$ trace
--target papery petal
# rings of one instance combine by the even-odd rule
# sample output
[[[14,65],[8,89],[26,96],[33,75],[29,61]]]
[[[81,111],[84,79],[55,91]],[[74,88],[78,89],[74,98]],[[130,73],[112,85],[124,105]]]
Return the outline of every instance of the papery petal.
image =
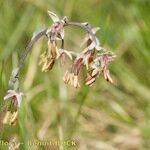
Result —
[[[59,17],[54,13],[50,11],[48,11],[48,15],[50,16],[54,23],[55,22],[60,21]]]
[[[22,100],[22,97],[24,94],[14,90],[9,90],[8,89],[7,94],[4,98],[4,100],[6,100],[10,98],[13,100],[14,100],[14,104],[18,104],[17,105],[19,108]]]
[[[6,100],[13,97],[15,95],[11,93],[10,93],[8,94],[4,97],[4,100]]]
[[[100,27],[96,27],[92,28],[92,33],[95,34],[96,34],[97,31],[100,30]]]
[[[4,100],[6,100],[10,98],[11,98],[16,95],[16,92],[13,90],[8,90],[6,96],[5,95]]]

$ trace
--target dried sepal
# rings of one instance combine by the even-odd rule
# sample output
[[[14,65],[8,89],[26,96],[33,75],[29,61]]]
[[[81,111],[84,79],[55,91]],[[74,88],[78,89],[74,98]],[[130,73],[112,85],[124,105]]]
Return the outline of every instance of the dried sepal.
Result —
[[[83,58],[84,66],[85,64],[87,71],[89,68],[89,66],[93,60],[93,56],[92,51],[89,51],[85,53]]]
[[[109,71],[105,66],[102,72],[103,72],[104,79],[110,82],[111,83],[113,83],[113,81],[110,75]]]
[[[4,123],[2,124],[15,125],[17,121],[18,114],[17,110],[16,112],[13,112],[7,111],[4,117],[2,122]]]
[[[74,75],[74,74],[68,71],[66,71],[64,76],[63,77],[64,82],[67,84],[74,86],[76,88],[80,87],[79,78],[78,80],[78,75]]]
[[[46,51],[41,55],[40,56],[40,60],[39,65],[43,64],[42,68],[42,72],[46,72],[52,69],[56,59],[58,53],[57,50],[58,52],[56,44],[54,41],[48,41],[48,50]]]

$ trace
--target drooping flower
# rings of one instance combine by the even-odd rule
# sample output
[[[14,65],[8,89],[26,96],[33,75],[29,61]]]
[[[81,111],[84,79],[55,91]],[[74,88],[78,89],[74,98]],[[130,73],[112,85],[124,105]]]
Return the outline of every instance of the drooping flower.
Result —
[[[11,99],[14,105],[15,106],[20,107],[22,100],[22,96],[25,95],[21,92],[13,90],[8,90],[6,96],[5,95],[4,100],[6,100]]]
[[[84,53],[83,61],[85,66],[86,66],[87,71],[89,68],[90,63],[93,61],[93,54],[95,54],[91,51],[88,51]]]
[[[15,112],[7,111],[4,117],[2,123],[3,121],[3,124],[15,125],[17,120],[18,115],[18,111]]]
[[[57,15],[50,11],[48,11],[49,16],[50,16],[53,21],[53,24],[47,29],[46,33],[48,40],[48,50],[43,53],[40,57],[40,61],[39,64],[43,64],[42,71],[46,72],[52,69],[56,59],[60,56],[59,49],[58,51],[57,44],[57,40],[61,40],[64,39],[64,28],[65,18],[61,20]],[[69,53],[67,53],[64,49],[64,52],[70,56]]]
[[[64,39],[64,27],[63,29],[65,21],[66,18],[60,19],[57,15],[50,11],[48,11],[49,16],[50,16],[53,21],[53,24],[48,28],[46,33],[52,42],[53,41],[63,39]]]
[[[113,83],[113,81],[110,75],[108,67],[109,62],[113,61],[116,56],[117,55],[115,55],[111,52],[107,51],[103,53],[102,53],[99,58],[100,58],[101,62],[102,72],[105,80],[109,81],[109,82]]]
[[[79,72],[81,68],[81,66],[83,63],[83,58],[81,57],[76,57],[76,58],[73,63],[71,67],[70,71],[66,71],[65,75],[64,75],[63,79],[66,84],[68,84],[72,85],[77,88],[78,87],[80,87],[79,78],[78,79]]]
[[[109,62],[113,61],[116,56],[116,54],[115,56],[112,52],[104,50],[105,51],[100,54],[98,54],[99,59],[100,59],[102,67],[103,66],[107,66]]]
[[[105,65],[102,71],[103,75],[105,80],[110,82],[113,83],[113,81],[110,75],[109,70],[109,68],[108,70],[106,66]]]
[[[79,80],[77,75],[75,75],[67,70],[65,73],[65,75],[63,77],[64,82],[67,84],[69,84],[75,87],[76,88],[80,87],[80,85]]]
[[[43,64],[42,71],[46,72],[52,69],[54,64],[56,60],[60,59],[60,60],[63,64],[66,54],[73,62],[70,69],[66,71],[66,72],[63,78],[64,82],[68,84],[72,85],[75,87],[80,87],[79,78],[79,73],[82,65],[87,67],[86,68],[87,72],[87,76],[85,78],[85,84],[89,86],[92,86],[98,76],[98,75],[102,74],[105,79],[106,80],[112,82],[111,75],[110,77],[108,66],[109,62],[113,60],[115,56],[114,54],[101,47],[98,39],[95,35],[98,30],[100,29],[99,27],[91,28],[91,26],[86,22],[84,23],[68,22],[67,18],[60,19],[57,15],[52,12],[48,11],[49,16],[50,16],[53,21],[52,25],[47,29],[46,33],[48,40],[48,50],[41,55],[40,57],[41,59],[39,64]],[[81,45],[82,47],[84,44],[84,48],[82,52],[70,51],[64,49],[64,27],[69,25],[78,26],[79,26],[84,28],[87,32],[87,33]],[[61,40],[61,45],[59,45],[57,40]]]
[[[55,62],[56,58],[58,54],[58,52],[55,41],[51,42],[52,41],[48,41],[48,47],[47,51],[46,51],[42,54],[40,56],[40,60],[39,65],[43,64],[42,71],[45,72],[46,72],[52,69]]]
[[[106,80],[112,83],[113,81],[111,77],[109,72],[108,65],[110,61],[113,61],[116,56],[111,52],[107,51],[103,49],[103,51],[100,51],[96,56],[92,63],[91,62],[90,69],[91,69],[88,73],[85,79],[85,84],[89,86],[92,86],[98,76],[98,75],[102,74],[105,80]]]

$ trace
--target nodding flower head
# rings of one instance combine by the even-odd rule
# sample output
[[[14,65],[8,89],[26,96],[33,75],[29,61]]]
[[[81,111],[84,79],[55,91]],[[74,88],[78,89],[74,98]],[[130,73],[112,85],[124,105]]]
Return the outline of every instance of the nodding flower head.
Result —
[[[78,76],[81,68],[81,66],[83,63],[83,58],[81,57],[78,58],[78,56],[74,61],[70,69],[70,71],[66,71],[65,75],[64,75],[63,79],[65,83],[72,85],[77,88],[78,87],[80,87]]]
[[[91,51],[87,51],[87,53],[86,51],[83,58],[84,64],[85,65],[87,70],[89,69],[89,66],[93,60],[93,54],[95,54]]]
[[[115,56],[112,52],[108,51],[105,50],[105,51],[99,54],[98,55],[99,59],[100,59],[102,64],[105,65],[106,65],[110,62],[113,61],[116,56],[116,54]]]
[[[67,70],[65,73],[65,75],[63,77],[64,82],[67,84],[74,86],[76,88],[80,87],[80,85],[79,81],[78,76],[73,73],[72,73]]]
[[[6,96],[5,95],[4,100],[6,100],[11,99],[14,105],[15,106],[20,107],[22,101],[22,97],[24,94],[18,91],[12,90],[8,90]]]
[[[65,23],[64,19],[60,19],[57,15],[50,11],[48,11],[49,16],[50,16],[53,21],[53,24],[48,28],[46,33],[47,35],[50,39],[52,41],[63,39],[64,39],[64,30],[63,26],[64,28],[64,23]]]
[[[69,57],[72,62],[70,69],[67,70],[63,78],[64,82],[68,84],[72,85],[77,88],[78,87],[80,87],[79,78],[79,73],[81,69],[81,67],[85,67],[87,72],[87,74],[85,78],[85,84],[89,86],[92,86],[98,76],[102,74],[105,80],[112,82],[112,78],[110,76],[108,66],[109,62],[113,60],[116,56],[111,52],[108,51],[99,45],[101,44],[95,34],[100,29],[99,27],[91,28],[91,27],[88,23],[84,23],[68,22],[69,21],[65,19],[67,18],[60,19],[57,15],[52,12],[48,11],[49,16],[50,16],[53,21],[52,25],[47,29],[46,33],[48,41],[48,48],[40,57],[40,63],[38,63],[43,65],[42,70],[42,71],[46,72],[52,69],[56,60],[61,60],[61,62],[67,61],[65,59],[65,54]],[[79,26],[83,28],[87,31],[87,33],[80,47],[84,47],[82,51],[78,52],[67,50],[64,47],[64,27],[69,25],[78,26]],[[59,43],[58,45],[58,40],[61,40],[61,44]]]
[[[46,51],[41,55],[40,56],[40,62],[39,63],[40,65],[43,64],[42,71],[45,72],[46,72],[52,69],[55,62],[56,58],[58,54],[57,46],[56,45],[55,41],[48,41],[48,47],[47,51]]]

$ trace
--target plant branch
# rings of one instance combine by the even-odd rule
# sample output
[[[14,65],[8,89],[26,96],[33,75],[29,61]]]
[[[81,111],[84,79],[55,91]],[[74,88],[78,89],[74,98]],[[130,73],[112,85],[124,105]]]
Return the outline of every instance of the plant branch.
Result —
[[[65,26],[78,26],[84,29],[85,31],[86,29],[86,31],[90,36],[91,34],[92,39],[96,45],[96,42],[97,44],[95,36],[92,31],[91,26],[87,23],[71,22],[67,22],[66,21]]]
[[[31,40],[27,46],[24,50],[22,54],[21,55],[18,66],[19,70],[21,68],[24,62],[26,57],[34,43],[38,41],[42,36],[46,35],[46,33],[47,29],[44,29],[44,30],[40,32],[31,39]]]
[[[17,68],[15,68],[12,72],[9,82],[9,87],[13,87],[16,82],[18,79],[18,75],[22,66],[23,66],[25,60],[30,50],[34,43],[35,44],[42,36],[46,35],[47,29],[43,29],[43,30],[34,36],[24,50],[21,55]],[[67,26],[78,26],[82,28],[90,35],[92,39],[95,43],[96,45],[96,39],[89,24],[87,23],[71,22],[65,22],[64,27]],[[64,48],[64,41],[62,38],[62,48]],[[72,53],[71,51],[72,55],[76,55],[73,51]]]

